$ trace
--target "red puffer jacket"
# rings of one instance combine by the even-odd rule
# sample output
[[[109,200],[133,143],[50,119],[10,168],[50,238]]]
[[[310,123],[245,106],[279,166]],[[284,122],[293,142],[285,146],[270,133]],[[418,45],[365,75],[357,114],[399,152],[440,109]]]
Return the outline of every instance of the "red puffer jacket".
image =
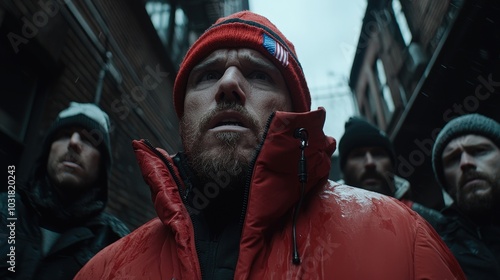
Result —
[[[465,279],[459,265],[439,237],[421,217],[395,199],[357,188],[337,184],[327,179],[330,168],[330,158],[335,148],[335,140],[323,134],[322,129],[325,117],[324,109],[306,113],[291,113],[277,112],[270,123],[266,137],[255,162],[248,195],[246,213],[240,241],[240,250],[234,279],[446,279]],[[188,211],[182,201],[179,191],[184,189],[177,170],[166,152],[149,148],[144,142],[135,141],[133,145],[145,179],[151,188],[153,199],[159,218],[154,219],[100,252],[81,270],[75,279],[202,279],[196,251],[193,228]],[[298,180],[298,163],[300,156],[300,141],[294,137],[295,128],[305,128],[309,135],[306,153],[308,178],[304,198],[296,223],[297,245],[301,263],[297,265],[292,263],[293,251],[292,229],[293,225],[293,210],[300,198],[300,184]],[[168,160],[172,174],[156,151],[161,152]]]

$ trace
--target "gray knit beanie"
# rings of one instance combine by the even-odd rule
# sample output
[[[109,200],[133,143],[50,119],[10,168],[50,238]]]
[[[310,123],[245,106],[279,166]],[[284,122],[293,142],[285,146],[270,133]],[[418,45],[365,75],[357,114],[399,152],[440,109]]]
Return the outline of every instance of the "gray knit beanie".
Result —
[[[110,123],[108,115],[97,106],[90,103],[83,103],[71,102],[69,107],[61,111],[55,121],[53,122],[46,135],[45,144],[45,150],[53,142],[56,132],[63,128],[77,125],[85,128],[86,136],[93,141],[93,145],[98,148],[103,156],[106,167],[109,170],[111,163],[112,156],[111,158],[110,127]]]
[[[440,132],[437,137],[434,144],[432,154],[432,163],[435,176],[439,184],[447,191],[447,188],[445,183],[442,162],[442,153],[449,142],[460,136],[471,134],[483,136],[491,140],[496,146],[500,148],[500,124],[494,120],[479,114],[468,114],[456,118],[447,123]]]

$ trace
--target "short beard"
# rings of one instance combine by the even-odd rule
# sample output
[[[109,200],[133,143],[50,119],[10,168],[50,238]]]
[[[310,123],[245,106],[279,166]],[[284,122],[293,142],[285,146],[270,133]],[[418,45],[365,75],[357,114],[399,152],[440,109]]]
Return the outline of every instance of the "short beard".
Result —
[[[239,134],[235,133],[226,132],[224,133],[217,134],[217,138],[224,143],[224,152],[215,154],[210,151],[205,151],[201,145],[194,145],[189,156],[189,162],[201,183],[208,184],[206,183],[215,182],[222,187],[229,190],[243,186],[250,164],[248,159],[238,153],[237,146]],[[216,181],[222,181],[222,183]]]
[[[250,167],[250,162],[256,153],[249,155],[244,155],[240,153],[239,146],[240,134],[233,132],[221,132],[216,134],[216,138],[220,141],[223,152],[219,152],[215,153],[211,150],[207,150],[203,143],[203,136],[201,132],[207,130],[207,125],[213,117],[222,111],[227,110],[232,110],[238,112],[249,122],[251,131],[262,131],[257,121],[248,113],[244,107],[233,103],[221,103],[214,110],[208,113],[200,120],[197,126],[187,122],[185,118],[181,119],[182,140],[185,148],[189,163],[201,184],[215,183],[223,189],[228,191],[242,188],[245,183]],[[255,144],[260,142],[261,134],[255,136]]]
[[[391,172],[387,172],[383,174],[375,170],[371,171],[369,171],[362,175],[361,180],[362,181],[363,181],[367,178],[375,178],[381,181],[381,185],[377,186],[372,190],[373,187],[364,186],[363,188],[378,192],[385,195],[389,196],[394,197],[395,193],[395,189],[394,180],[393,174]]]
[[[495,219],[499,212],[500,196],[500,175],[498,175],[491,177],[485,174],[474,171],[471,171],[471,176],[478,177],[486,180],[485,184],[489,184],[491,187],[491,194],[487,196],[473,196],[469,198],[465,198],[467,194],[459,190],[456,194],[456,201],[457,205],[465,215],[466,215],[476,222],[491,221],[491,219]],[[460,186],[464,185],[460,182]]]

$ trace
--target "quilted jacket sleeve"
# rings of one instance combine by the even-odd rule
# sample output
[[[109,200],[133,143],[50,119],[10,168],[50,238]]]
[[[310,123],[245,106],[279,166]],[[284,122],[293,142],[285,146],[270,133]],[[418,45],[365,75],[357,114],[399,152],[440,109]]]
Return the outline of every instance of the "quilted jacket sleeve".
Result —
[[[417,228],[414,252],[414,263],[415,279],[463,279],[465,280],[466,278],[459,264],[448,248],[435,231],[426,221],[419,217],[417,218]]]

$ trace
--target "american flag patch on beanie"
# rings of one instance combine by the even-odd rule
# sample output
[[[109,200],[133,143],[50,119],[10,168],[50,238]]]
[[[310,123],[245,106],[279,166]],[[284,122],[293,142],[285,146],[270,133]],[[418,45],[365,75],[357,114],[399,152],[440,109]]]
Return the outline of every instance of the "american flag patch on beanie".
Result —
[[[279,60],[284,67],[288,66],[288,58],[289,54],[288,51],[277,42],[268,35],[265,33],[263,33],[263,42],[262,44],[267,51],[277,59]]]

